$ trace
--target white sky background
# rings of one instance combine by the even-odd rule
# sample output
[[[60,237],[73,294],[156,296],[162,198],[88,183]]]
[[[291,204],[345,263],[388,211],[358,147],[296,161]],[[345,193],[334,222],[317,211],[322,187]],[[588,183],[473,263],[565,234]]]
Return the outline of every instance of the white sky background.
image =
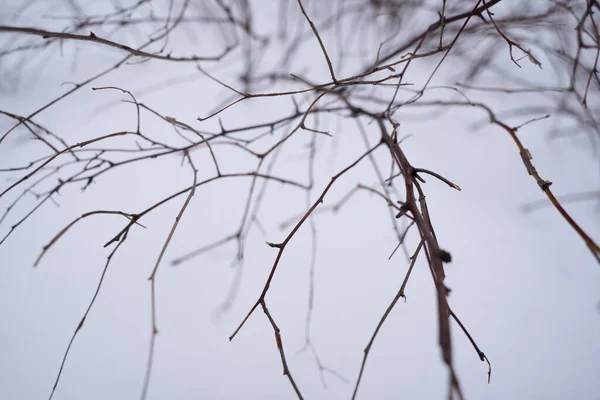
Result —
[[[462,187],[460,193],[429,177],[424,187],[440,245],[451,252],[454,261],[446,267],[451,305],[492,363],[492,383],[487,385],[486,369],[457,325],[452,323],[455,362],[463,390],[469,399],[596,399],[600,390],[600,314],[598,310],[600,269],[581,240],[552,207],[525,214],[521,207],[544,196],[526,171],[514,143],[502,129],[479,123],[487,117],[479,111],[459,109],[441,115],[412,110],[399,112],[400,135],[413,134],[402,146],[413,165],[437,171]],[[236,254],[234,242],[174,268],[170,260],[237,230],[250,180],[245,178],[219,182],[198,189],[177,230],[156,278],[158,335],[148,398],[286,399],[296,397],[283,372],[271,325],[259,308],[231,343],[228,338],[260,294],[277,252],[263,242],[281,242],[289,230],[279,230],[278,224],[307,210],[304,191],[271,183],[259,215],[267,237],[254,227],[246,242],[242,283],[230,311],[214,314],[225,298],[236,271],[229,267]],[[56,199],[61,207],[49,203],[12,234],[0,249],[0,399],[35,399],[48,397],[68,342],[89,303],[109,253],[102,245],[125,225],[121,218],[99,215],[80,222],[51,249],[37,269],[31,268],[42,247],[63,227],[83,213],[101,208],[137,212],[192,183],[191,169],[177,157],[164,157],[108,172],[82,194],[78,187],[67,187]],[[302,227],[286,249],[266,300],[281,330],[289,367],[306,399],[350,398],[365,347],[379,319],[401,284],[408,265],[401,251],[386,261],[397,243],[383,200],[360,192],[338,213],[316,213],[318,245],[312,339],[323,363],[351,381],[347,384],[326,373],[327,390],[322,387],[317,366],[310,352],[295,354],[303,347],[308,294],[311,236],[308,224]],[[54,399],[126,399],[140,397],[151,331],[149,275],[183,200],[183,196],[143,218],[144,229],[134,228],[111,264],[96,303],[74,343]],[[437,313],[434,287],[426,264],[420,259],[407,286],[407,302],[399,302],[374,342],[359,393],[359,399],[405,398],[414,399],[446,398],[447,378],[437,342]],[[216,131],[216,122],[197,123],[226,92],[195,69],[194,65],[155,61],[120,68],[90,86],[118,86],[132,91],[140,102],[203,130]],[[0,109],[26,115],[67,90],[61,82],[80,81],[117,62],[124,53],[90,43],[66,44],[60,57],[56,46],[21,68],[17,86],[8,81],[6,64],[0,65]],[[552,118],[523,127],[519,132],[541,176],[553,182],[552,190],[558,195],[599,188],[598,163],[587,140],[580,136],[551,140],[546,133],[559,122]],[[116,91],[92,92],[89,86],[39,115],[36,120],[72,143],[123,130],[135,130],[135,107],[118,101],[127,97]],[[332,119],[320,123],[334,137],[318,136],[314,201],[331,178],[366,150],[354,122]],[[272,120],[293,110],[290,99],[244,101],[221,116],[227,128]],[[273,174],[306,182],[310,132],[300,130],[285,148]],[[26,130],[17,130],[0,148],[0,168],[24,164],[48,150],[27,141]],[[331,206],[358,183],[376,185],[376,178],[367,159],[337,182],[324,200]],[[498,47],[499,65],[524,78],[549,85],[557,83],[551,67],[540,70],[523,59],[521,70],[511,63],[506,46]],[[309,40],[289,72],[303,72],[301,66],[312,65],[311,80],[327,81],[326,64],[315,41]],[[184,34],[169,40],[175,54],[214,54],[223,47],[204,31],[191,45]],[[596,240],[600,240],[599,212],[595,202],[565,204],[574,219]],[[57,26],[39,17],[55,10],[36,6],[16,20],[10,10],[22,3],[12,0],[0,14],[1,24],[47,27]],[[223,171],[252,171],[256,161],[228,147],[214,147]],[[527,103],[532,98],[467,92],[471,101],[484,101],[497,111]],[[174,135],[171,126],[143,112],[141,129],[157,139]],[[450,56],[432,84],[451,84],[461,61]],[[201,179],[215,175],[209,154],[204,147],[193,154]],[[407,79],[420,87],[435,65],[423,62],[412,65]],[[255,1],[255,15],[262,32],[272,26],[276,13]],[[1,235],[36,203],[29,196],[0,228]],[[218,70],[210,63],[202,63],[207,70],[234,85],[237,65]],[[194,78],[153,92],[144,89],[185,75]],[[384,173],[389,173],[388,156],[382,147],[375,154]],[[1,189],[23,175],[2,173]],[[21,191],[0,199],[2,212]],[[487,78],[488,86],[511,86],[509,82]],[[450,99],[455,95],[438,89],[431,97]],[[407,241],[410,252],[419,243],[414,231]],[[371,144],[380,139],[375,129],[367,125]],[[11,127],[14,121],[1,117],[1,133]],[[360,60],[343,72],[354,71],[367,62]],[[518,117],[508,120],[516,126],[530,118]]]

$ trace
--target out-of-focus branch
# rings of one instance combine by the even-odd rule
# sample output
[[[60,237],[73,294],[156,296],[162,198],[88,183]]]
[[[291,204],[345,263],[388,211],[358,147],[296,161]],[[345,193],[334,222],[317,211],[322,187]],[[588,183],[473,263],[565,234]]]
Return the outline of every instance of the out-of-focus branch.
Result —
[[[176,57],[169,54],[163,55],[155,53],[149,53],[142,50],[135,49],[129,46],[125,45],[102,38],[91,32],[87,35],[83,35],[61,32],[54,32],[28,27],[6,26],[0,25],[0,32],[13,33],[40,36],[44,39],[53,38],[68,40],[91,42],[100,44],[119,49],[129,53],[134,56],[162,60],[178,62],[218,61],[227,55],[234,47],[226,47],[222,53],[214,56],[198,56]]]

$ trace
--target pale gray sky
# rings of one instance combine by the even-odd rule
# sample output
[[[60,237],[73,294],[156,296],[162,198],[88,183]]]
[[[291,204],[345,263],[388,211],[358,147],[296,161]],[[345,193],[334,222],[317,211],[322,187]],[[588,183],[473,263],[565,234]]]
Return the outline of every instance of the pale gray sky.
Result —
[[[505,131],[480,123],[488,117],[479,111],[460,109],[438,115],[410,109],[400,112],[401,136],[412,134],[402,145],[412,164],[439,172],[462,187],[459,193],[430,177],[424,185],[433,223],[442,247],[452,252],[453,262],[447,266],[447,285],[453,290],[448,301],[493,364],[491,384],[487,384],[487,371],[456,324],[452,324],[455,364],[467,399],[598,399],[600,368],[599,267],[581,240],[553,208],[547,207],[525,214],[521,207],[544,196],[527,173],[514,144]],[[278,224],[307,210],[304,191],[270,183],[259,216],[267,236],[254,227],[247,239],[241,286],[229,311],[218,312],[236,275],[231,265],[237,249],[233,242],[174,268],[169,264],[174,258],[237,230],[251,179],[241,178],[199,188],[185,213],[156,277],[158,336],[148,399],[291,399],[296,397],[283,372],[271,325],[259,308],[232,342],[227,339],[258,297],[277,252],[264,241],[281,242],[290,228],[279,230]],[[0,249],[0,399],[33,399],[48,398],[69,339],[90,302],[110,249],[101,246],[125,225],[115,216],[94,216],[77,224],[48,253],[38,268],[31,267],[42,248],[62,228],[86,211],[111,208],[136,213],[192,183],[191,168],[176,156],[133,164],[105,174],[83,194],[78,187],[68,187],[56,197],[60,207],[47,203],[8,238]],[[348,379],[349,384],[325,372],[326,389],[322,386],[317,366],[310,352],[297,354],[304,342],[312,238],[308,224],[302,227],[286,249],[266,301],[281,330],[289,367],[306,399],[350,399],[365,347],[384,310],[398,290],[408,266],[401,250],[389,262],[387,258],[397,244],[383,200],[360,192],[340,212],[315,214],[318,244],[312,340],[324,365]],[[179,198],[145,217],[116,254],[96,302],[73,345],[54,399],[127,399],[140,397],[151,331],[150,284],[147,279],[184,199]],[[437,312],[431,275],[421,257],[406,288],[407,302],[400,301],[386,322],[371,351],[358,397],[366,399],[438,399],[447,397],[447,375],[437,343]],[[154,62],[123,66],[91,86],[118,86],[132,91],[140,102],[199,129],[215,130],[216,122],[197,123],[226,92],[188,64]],[[79,81],[117,62],[124,54],[92,44],[65,45],[62,56],[54,46],[53,57],[39,56],[21,68],[17,87],[0,83],[0,109],[25,116],[70,88],[61,82]],[[556,195],[599,189],[598,161],[587,141],[580,137],[549,139],[547,132],[558,123],[552,117],[518,131],[541,175],[552,182]],[[123,130],[135,130],[135,106],[118,101],[128,97],[115,91],[93,92],[88,86],[38,116],[36,121],[61,134],[69,144]],[[332,177],[366,150],[355,124],[332,119],[320,122],[333,136],[318,136],[314,201]],[[221,116],[226,128],[275,119],[294,109],[290,100],[277,98],[242,102]],[[310,131],[300,131],[285,148],[273,174],[306,182]],[[26,164],[31,158],[48,154],[46,149],[27,140],[26,130],[18,130],[0,145],[0,168]],[[367,160],[340,179],[326,196],[324,205],[335,203],[358,183],[375,185],[377,180]],[[600,214],[596,201],[564,205],[590,236],[600,240]],[[17,19],[10,11],[22,2],[8,0],[8,11],[0,11],[0,24],[54,26],[39,17],[49,12],[38,4]],[[224,172],[250,171],[257,162],[226,146],[214,146]],[[524,61],[521,71],[511,63],[503,46],[504,66],[521,77],[544,84],[556,81],[551,68],[540,70]],[[471,101],[483,101],[498,110],[528,105],[531,98],[468,92]],[[320,71],[310,77],[327,79],[326,66],[316,43],[302,50],[302,59],[289,67],[292,73],[307,64]],[[190,44],[185,33],[172,37],[177,53],[218,51],[220,43],[208,36]],[[142,130],[153,137],[178,142],[171,127],[148,113],[142,113]],[[0,226],[1,237],[36,203],[29,195]],[[214,166],[205,148],[192,154],[202,180],[214,175]],[[452,84],[458,59],[448,58],[432,85]],[[435,65],[423,61],[410,70],[408,81],[422,84]],[[235,65],[220,69],[206,62],[203,66],[228,83],[235,83]],[[255,4],[257,25],[265,28],[274,18],[274,11]],[[389,173],[388,154],[381,148],[375,154],[383,173]],[[1,190],[24,173],[2,173]],[[145,89],[181,77],[193,77],[151,92]],[[17,190],[0,200],[2,212],[21,192]],[[438,89],[428,99],[451,98],[455,94]],[[5,132],[14,122],[0,116],[0,132]],[[407,240],[411,252],[419,241],[414,231]],[[371,143],[379,140],[376,131],[367,126]],[[509,85],[497,78],[489,86]],[[528,119],[510,118],[516,126]],[[0,33],[0,46],[8,46]]]

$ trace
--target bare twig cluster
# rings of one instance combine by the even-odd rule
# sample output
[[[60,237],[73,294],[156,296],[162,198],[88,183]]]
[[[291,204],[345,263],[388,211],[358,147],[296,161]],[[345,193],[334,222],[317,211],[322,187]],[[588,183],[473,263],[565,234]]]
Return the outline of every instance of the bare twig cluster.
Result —
[[[439,172],[412,163],[403,146],[400,113],[408,109],[448,110],[461,107],[481,113],[513,142],[525,169],[548,200],[539,206],[553,206],[600,264],[600,246],[563,207],[562,200],[533,164],[533,157],[520,133],[547,116],[568,122],[568,131],[583,134],[595,148],[600,136],[598,92],[600,88],[598,69],[600,38],[596,17],[600,4],[596,1],[560,2],[511,6],[500,0],[461,2],[352,0],[328,6],[305,0],[289,0],[270,4],[245,1],[135,1],[128,6],[111,9],[101,14],[87,14],[84,1],[70,2],[64,14],[46,16],[54,29],[17,24],[0,24],[0,73],[7,75],[12,68],[24,68],[38,52],[54,52],[71,45],[101,47],[122,57],[42,106],[32,100],[32,112],[19,116],[3,103],[0,114],[13,123],[0,136],[0,149],[12,136],[27,135],[45,150],[45,156],[29,160],[24,150],[22,164],[4,166],[0,173],[15,179],[0,189],[0,199],[8,204],[0,219],[2,245],[66,187],[79,186],[83,191],[112,172],[151,160],[177,156],[189,167],[189,185],[174,193],[162,193],[143,210],[92,210],[74,219],[43,246],[35,266],[75,224],[98,217],[120,216],[124,226],[103,246],[111,249],[99,284],[65,351],[50,398],[55,393],[70,350],[101,288],[105,271],[131,231],[143,226],[144,218],[169,202],[182,202],[173,224],[162,233],[165,238],[150,274],[151,305],[151,334],[142,399],[150,388],[159,321],[155,285],[169,244],[177,238],[177,227],[198,190],[222,180],[250,181],[239,225],[231,233],[172,260],[174,266],[230,243],[238,244],[233,263],[239,273],[222,308],[227,309],[240,283],[247,237],[254,227],[262,232],[259,213],[269,183],[279,183],[304,193],[307,211],[281,223],[287,234],[281,242],[266,242],[275,251],[270,272],[250,309],[229,338],[233,341],[256,310],[261,310],[272,328],[284,373],[298,398],[304,398],[288,364],[283,335],[269,306],[269,290],[287,247],[300,229],[310,229],[313,240],[305,350],[310,350],[320,372],[347,379],[323,364],[310,336],[314,300],[314,273],[318,241],[315,214],[338,210],[360,191],[377,195],[373,206],[389,209],[390,224],[409,261],[406,276],[368,341],[351,398],[357,398],[368,355],[390,312],[404,293],[419,256],[426,261],[435,288],[439,347],[448,372],[449,397],[464,398],[455,367],[451,332],[453,319],[472,344],[481,361],[490,362],[449,304],[445,265],[453,259],[436,230],[426,197],[425,179],[437,179],[454,191],[462,188]],[[149,62],[193,65],[195,73],[228,93],[194,121],[168,115],[137,99],[131,88],[111,86],[91,87],[119,69]],[[74,93],[89,89],[118,91],[135,110],[135,129],[125,129],[73,144],[37,118]],[[319,119],[353,120],[366,148],[319,189],[315,184],[316,141],[340,134],[318,126]],[[280,152],[302,133],[310,136],[307,184],[276,169]],[[266,114],[258,124],[229,123],[228,114],[240,104],[263,98],[278,98],[294,106],[284,114]],[[373,186],[361,183],[331,206],[321,205],[331,188],[341,180],[351,181],[355,166],[370,163],[378,181]],[[524,108],[500,112],[475,98],[480,94],[539,95],[539,102]],[[525,64],[558,70],[566,84],[542,87],[518,76]],[[172,41],[181,31],[190,35],[214,35],[216,44],[192,54],[182,54]],[[462,62],[454,86],[433,86],[434,79],[452,56]],[[240,155],[252,158],[255,168],[232,172],[231,158]],[[273,13],[278,21],[268,34],[256,25],[261,13]],[[31,195],[37,204],[19,216],[14,213],[15,206]],[[150,119],[173,134],[156,136],[147,126]],[[415,76],[416,64],[433,66],[424,78]],[[493,75],[510,83],[500,87],[484,84]],[[212,171],[199,170],[196,163],[203,158],[210,160]],[[233,65],[239,73],[231,78],[220,71]],[[299,69],[307,49],[319,50]],[[418,239],[415,249],[406,248],[409,235]],[[495,65],[502,57],[509,59],[511,67]],[[528,117],[521,125],[508,122],[515,117]],[[389,173],[382,172],[380,165],[390,165]],[[565,134],[558,127],[554,135]]]

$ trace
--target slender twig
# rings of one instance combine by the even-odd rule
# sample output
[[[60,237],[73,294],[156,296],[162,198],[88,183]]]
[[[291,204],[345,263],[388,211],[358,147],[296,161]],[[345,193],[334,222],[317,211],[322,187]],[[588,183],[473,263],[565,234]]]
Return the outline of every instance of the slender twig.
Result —
[[[293,378],[288,366],[283,347],[283,343],[281,337],[279,328],[276,324],[267,307],[264,299],[260,300],[260,304],[272,327],[274,331],[277,347],[280,354],[283,368],[283,374],[287,377],[295,392],[297,396],[300,400],[303,400],[303,397],[294,379]]]
[[[352,397],[353,400],[356,398],[366,364],[369,353],[377,335],[391,312],[400,298],[405,298],[404,291],[409,278],[418,257],[418,255],[423,245],[423,241],[422,239],[411,257],[410,256],[411,261],[408,269],[402,284],[381,318],[378,323],[365,349],[358,377],[354,389]]]
[[[92,308],[99,293],[107,271],[113,257],[116,252],[125,241],[127,237],[127,232],[122,239],[110,253],[105,264],[93,296],[83,316],[77,326],[71,338],[63,356],[53,387],[50,394],[49,399],[51,400],[55,392],[61,377],[68,355],[77,335],[84,325],[84,323]]]
[[[195,193],[198,172],[194,165],[189,153],[185,153],[186,157],[193,171],[193,183],[189,194],[182,206],[178,214],[164,243],[156,262],[151,274],[148,279],[151,284],[151,318],[152,326],[147,365],[141,395],[142,400],[146,398],[149,386],[153,364],[154,353],[156,337],[158,333],[156,311],[156,292],[155,288],[156,282],[156,274],[161,261],[169,245],[177,227],[186,209]]]
[[[15,33],[40,36],[44,39],[52,38],[68,40],[83,41],[91,42],[100,44],[119,49],[129,53],[134,56],[142,57],[161,60],[185,62],[212,61],[217,61],[221,59],[231,51],[232,47],[226,47],[222,53],[214,56],[203,56],[174,57],[169,54],[165,55],[154,53],[150,53],[102,38],[91,32],[87,35],[82,35],[63,32],[58,32],[48,31],[40,29],[28,27],[8,26],[0,26],[0,32]]]
[[[354,162],[332,177],[329,183],[318,198],[298,222],[286,237],[282,243],[275,243],[267,242],[267,245],[273,248],[278,248],[279,250],[266,282],[260,295],[256,302],[230,337],[229,340],[233,340],[245,323],[265,297],[269,288],[284,250],[286,246],[303,224],[317,207],[318,205],[322,203],[325,196],[337,179],[354,167],[369,154],[378,148],[382,143],[382,141],[361,156]]]
[[[332,80],[336,84],[338,83],[335,74],[332,63],[327,52],[322,40],[314,24],[308,15],[303,5],[301,0],[297,0],[297,1],[304,16],[308,22],[314,34],[318,41],[322,51],[327,63]]]

